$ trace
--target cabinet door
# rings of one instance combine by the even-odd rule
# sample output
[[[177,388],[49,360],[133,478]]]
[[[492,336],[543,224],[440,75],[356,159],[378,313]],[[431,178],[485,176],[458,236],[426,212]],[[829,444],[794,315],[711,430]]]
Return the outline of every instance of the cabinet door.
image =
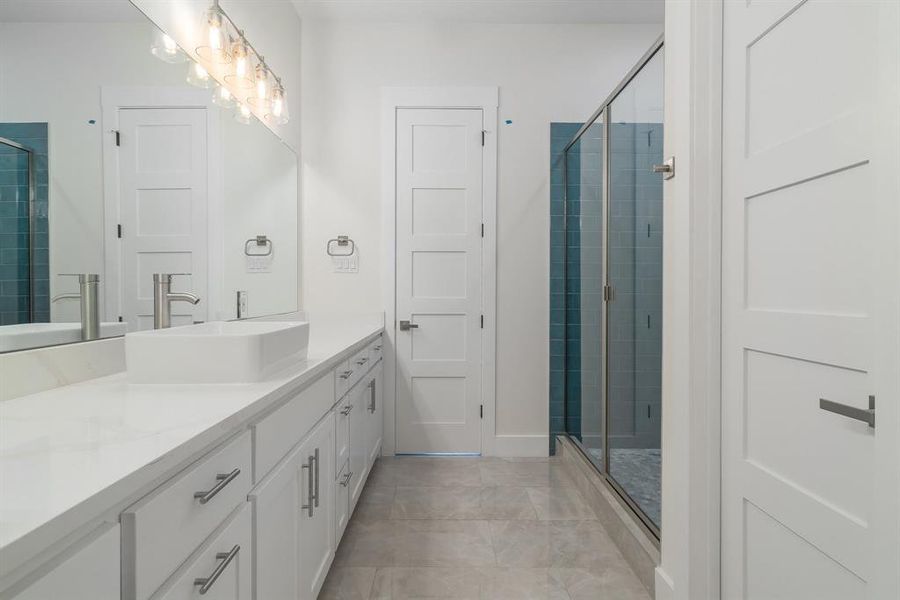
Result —
[[[350,415],[350,508],[352,512],[361,493],[367,472],[368,462],[367,431],[367,407],[369,396],[369,389],[364,383],[360,383],[350,391],[351,410]]]
[[[80,548],[72,555],[22,591],[12,596],[13,600],[45,600],[57,598],[64,598],[68,600],[114,600],[119,598],[120,588],[119,576],[120,570],[120,529],[117,523]]]
[[[334,504],[334,443],[335,420],[333,410],[316,427],[300,448],[300,509],[299,532],[300,568],[300,600],[315,600],[329,570],[335,551]]]
[[[306,461],[306,455],[302,454],[303,448],[298,448],[283,462],[250,494],[255,518],[255,595],[257,599],[274,598],[293,600],[299,599],[299,569],[300,561],[299,538],[301,495],[301,460]]]
[[[383,377],[383,370],[380,362],[369,376],[370,380],[366,390],[367,396],[366,412],[367,418],[367,459],[370,468],[379,455],[381,450],[383,434],[383,391],[382,387]]]
[[[334,483],[335,523],[335,548],[339,545],[350,518],[349,499],[349,462],[345,464]]]

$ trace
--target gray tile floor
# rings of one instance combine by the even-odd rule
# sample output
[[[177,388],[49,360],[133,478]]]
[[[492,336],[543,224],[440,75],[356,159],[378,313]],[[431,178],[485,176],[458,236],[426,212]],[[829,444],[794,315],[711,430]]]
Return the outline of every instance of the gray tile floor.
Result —
[[[343,538],[319,600],[381,599],[406,600],[422,598],[498,600],[650,600],[648,595],[560,463],[553,459],[526,459],[397,457],[379,459],[370,475],[360,502]]]

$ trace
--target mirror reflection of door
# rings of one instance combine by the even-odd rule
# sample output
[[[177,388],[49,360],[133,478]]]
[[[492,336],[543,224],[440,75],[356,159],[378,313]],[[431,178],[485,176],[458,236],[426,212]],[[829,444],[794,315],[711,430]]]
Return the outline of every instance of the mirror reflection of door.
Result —
[[[119,141],[117,145],[120,225],[121,315],[131,331],[153,328],[153,273],[184,274],[173,279],[173,291],[186,291],[200,296],[201,300],[196,306],[186,302],[172,302],[171,323],[175,326],[206,320],[209,302],[207,290],[207,110],[198,108],[145,108],[118,110]]]

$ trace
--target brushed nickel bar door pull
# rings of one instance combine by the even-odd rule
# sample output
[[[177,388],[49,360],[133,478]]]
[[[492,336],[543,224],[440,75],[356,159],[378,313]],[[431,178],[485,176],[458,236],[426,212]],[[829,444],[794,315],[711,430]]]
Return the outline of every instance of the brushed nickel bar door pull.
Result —
[[[199,499],[199,503],[202,505],[207,503],[239,475],[241,471],[240,468],[236,468],[228,474],[217,474],[216,478],[218,482],[214,487],[207,491],[199,491],[194,493],[194,498]]]
[[[412,329],[418,329],[420,325],[412,323],[408,320],[403,320],[399,321],[399,331],[408,331]]]
[[[205,578],[197,578],[193,581],[195,586],[200,586],[199,594],[204,595],[209,591],[221,575],[238,554],[240,550],[240,545],[235,545],[228,553],[216,553],[216,559],[221,561],[209,577]]]
[[[315,470],[314,493],[314,506],[319,508],[320,492],[319,488],[320,474],[320,452],[319,448],[316,448],[314,454]]]
[[[870,428],[875,428],[875,395],[869,395],[869,409],[862,409],[852,406],[820,398],[819,405],[821,409],[867,423]]]
[[[307,503],[301,506],[301,510],[306,510],[309,518],[313,517],[314,511],[313,489],[315,484],[314,481],[314,476],[312,464],[315,456],[309,455],[306,464],[302,465],[302,469],[307,469]]]

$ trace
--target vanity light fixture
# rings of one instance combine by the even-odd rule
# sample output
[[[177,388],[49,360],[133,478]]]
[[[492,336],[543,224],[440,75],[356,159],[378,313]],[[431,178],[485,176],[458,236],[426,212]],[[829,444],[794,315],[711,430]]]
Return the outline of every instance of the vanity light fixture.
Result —
[[[286,94],[280,77],[271,71],[264,59],[219,4],[219,0],[212,0],[211,6],[204,12],[193,55],[189,56],[180,49],[174,40],[160,30],[151,47],[151,53],[167,62],[182,62],[190,58],[196,60],[189,65],[187,80],[189,84],[205,89],[216,88],[213,97],[213,103],[226,108],[235,107],[235,119],[243,123],[249,123],[251,115],[278,124],[286,124],[289,118]]]
[[[204,14],[201,24],[201,31],[205,31],[205,44],[198,46],[195,50],[201,59],[217,65],[228,65],[232,60],[229,46],[230,40],[227,30],[225,15],[219,5],[219,0],[213,0],[213,4]]]
[[[151,46],[151,53],[162,61],[172,64],[184,63],[190,58],[181,50],[172,38],[159,29],[155,29]]]
[[[204,66],[196,62],[192,62],[189,66],[186,81],[190,84],[203,89],[211,89],[215,83]]]

